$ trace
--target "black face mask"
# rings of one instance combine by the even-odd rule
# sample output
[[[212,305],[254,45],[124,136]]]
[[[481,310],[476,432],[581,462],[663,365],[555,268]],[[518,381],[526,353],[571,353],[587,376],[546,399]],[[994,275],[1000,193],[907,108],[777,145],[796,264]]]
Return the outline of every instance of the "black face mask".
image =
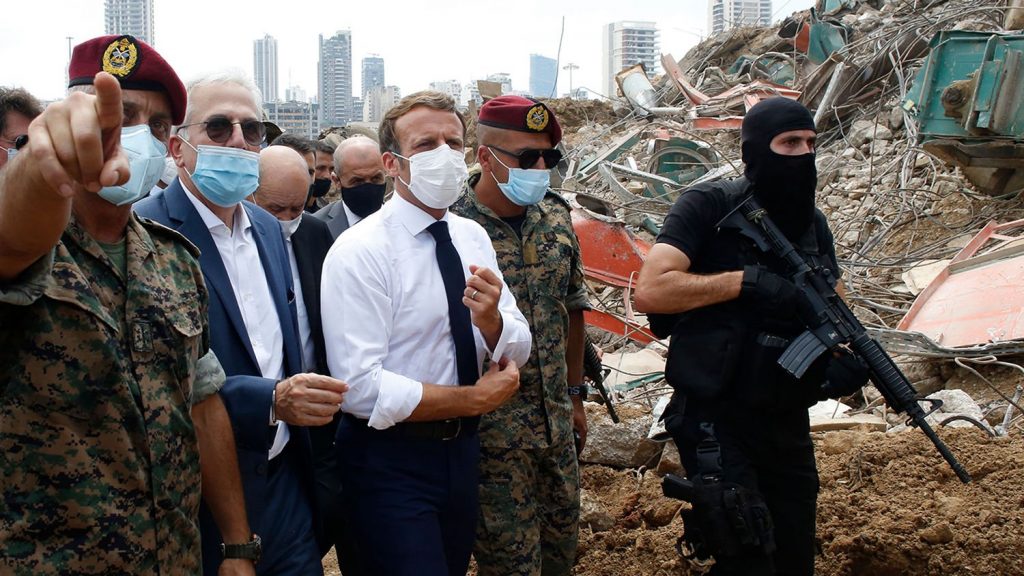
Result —
[[[383,203],[386,186],[385,184],[366,183],[350,188],[341,187],[341,193],[342,201],[352,212],[362,218],[366,217],[380,209]]]
[[[767,211],[772,219],[789,239],[797,241],[813,222],[815,210],[816,169],[814,152],[796,156],[782,155],[768,149],[752,166],[748,165],[747,176],[753,183],[753,195]]]
[[[331,182],[330,179],[315,179],[313,183],[310,185],[309,192],[309,196],[316,198],[319,198],[323,196],[329,191]]]

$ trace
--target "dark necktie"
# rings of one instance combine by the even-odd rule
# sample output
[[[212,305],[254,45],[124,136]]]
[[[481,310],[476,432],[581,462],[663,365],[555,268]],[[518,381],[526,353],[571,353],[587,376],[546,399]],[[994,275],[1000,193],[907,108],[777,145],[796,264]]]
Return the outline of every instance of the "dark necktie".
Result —
[[[461,259],[450,237],[447,221],[437,221],[426,228],[434,238],[436,245],[436,257],[445,288],[451,332],[455,345],[457,372],[460,385],[474,385],[479,376],[475,343],[469,310],[462,302],[466,283]]]

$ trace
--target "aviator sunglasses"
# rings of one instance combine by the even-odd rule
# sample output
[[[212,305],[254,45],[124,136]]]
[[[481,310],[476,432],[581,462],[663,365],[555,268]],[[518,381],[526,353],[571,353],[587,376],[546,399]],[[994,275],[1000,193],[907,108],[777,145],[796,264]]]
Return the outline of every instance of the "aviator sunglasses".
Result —
[[[518,159],[519,167],[523,169],[529,169],[533,167],[539,158],[543,157],[546,168],[552,169],[561,161],[563,154],[559,149],[526,149],[517,154],[507,150],[494,146],[487,146],[514,158]]]
[[[213,116],[205,121],[179,126],[178,130],[197,125],[203,125],[207,135],[211,140],[219,144],[225,144],[230,138],[233,131],[233,126],[237,124],[241,126],[243,138],[249,145],[257,146],[263,143],[266,137],[266,128],[262,121],[254,120],[246,120],[234,122],[224,116]]]
[[[27,134],[21,134],[10,140],[0,136],[0,140],[11,142],[13,144],[12,148],[15,150],[21,150],[28,142],[29,138]]]

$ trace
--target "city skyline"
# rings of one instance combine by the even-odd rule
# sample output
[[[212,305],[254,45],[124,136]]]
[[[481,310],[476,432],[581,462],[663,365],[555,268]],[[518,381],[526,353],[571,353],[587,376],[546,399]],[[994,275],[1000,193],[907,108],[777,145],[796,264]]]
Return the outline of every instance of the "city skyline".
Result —
[[[282,9],[280,2],[253,0],[243,13],[226,4],[183,0],[155,0],[157,49],[186,81],[203,73],[229,67],[252,73],[253,40],[268,34],[277,39],[279,86],[302,88],[312,99],[318,95],[318,37],[329,37],[339,30],[351,30],[353,70],[370,54],[379,54],[387,63],[387,84],[399,86],[402,95],[427,88],[431,82],[456,80],[466,87],[473,81],[504,71],[511,76],[513,90],[528,91],[530,53],[545,54],[559,61],[558,95],[570,90],[565,64],[574,63],[573,87],[603,93],[601,34],[606,23],[623,20],[650,20],[658,22],[661,50],[679,58],[705,35],[707,0],[639,0],[628,6],[612,1],[564,2],[554,8],[537,0],[523,0],[519,6],[482,6],[465,0],[447,2],[442,11],[421,3],[395,2],[382,17],[378,8],[341,7],[336,3],[315,1],[299,10]],[[0,71],[0,86],[23,86],[44,101],[62,98],[66,92],[65,77],[69,35],[73,45],[104,33],[104,0],[48,0],[48,25],[40,30],[24,25],[38,17],[33,8],[20,3],[5,7],[5,18],[0,24],[0,50],[9,57]],[[812,4],[813,0],[778,2],[773,21]],[[353,98],[362,94],[358,72],[350,79]],[[558,53],[563,14],[565,22],[562,52]],[[208,22],[224,22],[232,25],[209,28]],[[30,49],[32,57],[16,57]]]

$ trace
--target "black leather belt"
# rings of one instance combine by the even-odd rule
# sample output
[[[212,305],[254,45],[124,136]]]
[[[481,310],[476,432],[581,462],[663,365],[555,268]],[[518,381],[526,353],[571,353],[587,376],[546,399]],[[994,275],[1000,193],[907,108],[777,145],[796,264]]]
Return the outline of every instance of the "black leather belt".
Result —
[[[400,422],[386,429],[380,430],[368,426],[368,420],[358,418],[350,414],[345,414],[344,418],[353,425],[375,435],[388,436],[396,438],[402,438],[436,440],[450,440],[475,433],[478,427],[479,417],[465,417],[436,421],[412,422]]]

